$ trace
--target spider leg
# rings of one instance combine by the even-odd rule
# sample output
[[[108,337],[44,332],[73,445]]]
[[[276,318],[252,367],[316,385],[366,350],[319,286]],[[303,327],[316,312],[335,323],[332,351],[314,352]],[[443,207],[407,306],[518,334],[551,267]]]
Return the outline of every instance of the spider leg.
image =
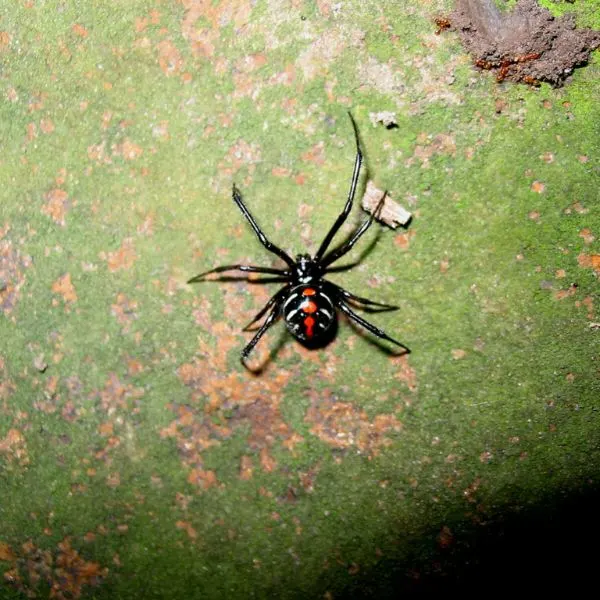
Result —
[[[337,218],[333,225],[321,244],[315,256],[316,262],[320,261],[337,232],[348,216],[352,207],[360,172],[362,161],[362,155],[360,147],[358,132],[356,124],[350,112],[348,114],[353,126],[357,150],[351,184],[347,200],[343,210]]]
[[[276,303],[280,301],[282,297],[290,290],[290,286],[285,286],[272,296],[266,304],[256,316],[243,329],[243,331],[248,331],[251,326],[262,318],[263,315]]]
[[[243,350],[241,354],[241,362],[245,367],[245,360],[263,335],[275,322],[280,313],[280,301],[272,309],[267,318],[256,334]]]
[[[270,252],[274,253],[286,262],[289,266],[293,268],[295,264],[292,258],[285,252],[277,246],[268,240],[244,204],[242,197],[238,189],[233,184],[233,190],[232,195],[234,200],[244,216],[250,224],[262,245]]]
[[[337,307],[351,319],[378,337],[388,341],[404,349],[408,354],[411,350],[403,344],[390,337],[382,330],[376,327],[358,315],[353,311],[340,299],[337,299]]]
[[[398,306],[390,305],[373,301],[363,297],[357,296],[348,291],[334,283],[327,281],[327,285],[328,284],[333,287],[336,293],[343,296],[346,300],[367,306],[379,307],[381,310],[376,312],[382,312],[388,310],[396,310],[399,308]]]
[[[231,270],[237,270],[245,272],[250,272],[268,274],[275,274],[284,276],[288,276],[288,272],[280,269],[242,265],[224,265],[219,267],[218,267],[202,273],[188,280],[188,284],[202,281],[206,275],[214,273],[219,273]]]
[[[336,261],[351,250],[356,243],[372,224],[374,220],[380,213],[384,203],[387,192],[386,192],[379,202],[376,208],[367,219],[365,219],[359,228],[355,232],[349,240],[336,248],[323,258],[321,262],[321,267],[326,267]]]

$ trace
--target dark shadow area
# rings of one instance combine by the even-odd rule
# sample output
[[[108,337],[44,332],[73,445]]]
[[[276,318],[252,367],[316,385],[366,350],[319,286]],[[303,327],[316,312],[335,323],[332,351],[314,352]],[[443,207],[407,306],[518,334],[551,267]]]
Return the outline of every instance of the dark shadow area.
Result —
[[[373,568],[357,575],[354,583],[341,589],[330,588],[334,598],[370,599],[375,598],[397,598],[404,594],[430,597],[436,594],[470,597],[488,592],[518,594],[532,592],[536,594],[558,592],[562,587],[572,594],[578,591],[595,589],[598,557],[597,536],[600,532],[600,490],[596,488],[563,497],[551,498],[539,505],[516,511],[501,513],[477,525],[463,522],[445,523],[450,533],[442,540],[438,529],[422,536],[403,557],[382,559]],[[320,581],[316,588],[328,587],[324,581]],[[398,539],[404,537],[403,532],[398,532]],[[372,557],[372,549],[364,550]]]
[[[373,334],[364,329],[361,325],[355,323],[344,315],[344,320],[347,325],[353,329],[354,333],[376,348],[381,352],[389,356],[400,356],[412,352],[407,346],[397,347],[384,340],[379,339]],[[369,312],[388,312],[386,311],[366,311]],[[386,331],[389,335],[393,335]]]
[[[361,252],[356,260],[348,264],[330,267],[327,268],[327,274],[331,273],[344,272],[352,269],[361,264],[373,250],[377,243],[383,229],[378,228],[377,233],[368,244]],[[347,242],[352,237],[353,233],[352,231],[344,241],[340,246]]]
[[[252,359],[242,359],[242,364],[251,375],[258,376],[262,375],[268,366],[275,360],[277,355],[285,343],[290,341],[292,337],[283,325],[283,330],[276,342],[270,350],[268,356],[262,363],[253,365],[251,364]],[[246,331],[253,331],[252,328]]]
[[[347,301],[349,305],[366,313],[381,313],[394,311],[399,309],[399,307],[390,306],[386,307],[376,306],[371,306],[363,305],[357,302],[353,301]]]
[[[195,283],[208,283],[215,282],[220,283],[243,282],[255,285],[261,284],[260,285],[272,283],[279,283],[283,284],[287,282],[287,279],[279,277],[272,277],[250,278],[246,275],[233,275],[229,276],[220,276],[213,279],[207,279],[200,281],[192,282]]]
[[[338,327],[338,320],[336,319],[330,328],[322,338],[312,342],[306,342],[295,339],[283,325],[283,332],[279,337],[274,346],[270,349],[268,357],[259,365],[253,366],[243,363],[247,370],[253,375],[260,376],[271,363],[276,360],[277,355],[285,343],[298,343],[311,350],[316,350],[324,348],[332,342],[337,335]]]

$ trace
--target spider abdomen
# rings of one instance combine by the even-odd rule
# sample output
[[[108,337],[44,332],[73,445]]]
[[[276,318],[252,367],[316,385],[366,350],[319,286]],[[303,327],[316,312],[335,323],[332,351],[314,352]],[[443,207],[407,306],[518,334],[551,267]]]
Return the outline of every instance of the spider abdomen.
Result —
[[[336,313],[334,305],[331,299],[323,290],[322,285],[302,284],[292,287],[283,304],[282,313],[287,328],[294,337],[303,342],[310,343],[315,343],[324,338],[336,320]]]

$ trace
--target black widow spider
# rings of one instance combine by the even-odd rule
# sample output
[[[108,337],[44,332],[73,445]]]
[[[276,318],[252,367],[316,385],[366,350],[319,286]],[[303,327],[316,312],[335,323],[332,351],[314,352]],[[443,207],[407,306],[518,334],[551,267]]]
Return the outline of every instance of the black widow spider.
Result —
[[[353,127],[357,151],[350,188],[346,204],[322,242],[314,257],[307,254],[296,255],[295,261],[284,251],[268,240],[246,207],[237,188],[233,185],[233,199],[265,248],[280,258],[288,265],[287,269],[242,265],[238,264],[221,266],[202,273],[190,279],[188,283],[201,282],[209,274],[235,270],[251,273],[260,273],[277,276],[270,281],[280,281],[286,285],[275,293],[255,317],[244,329],[246,331],[270,310],[269,314],[252,339],[243,350],[241,356],[242,364],[260,339],[279,317],[283,316],[286,327],[295,338],[305,345],[315,348],[327,340],[336,323],[336,309],[340,310],[348,317],[378,337],[393,343],[410,353],[408,348],[356,314],[349,306],[348,302],[367,310],[371,307],[377,307],[381,310],[394,310],[398,307],[376,302],[355,295],[324,278],[325,273],[340,269],[327,269],[330,265],[349,252],[370,226],[383,205],[385,194],[377,208],[361,225],[346,242],[326,253],[334,237],[348,216],[352,207],[360,172],[362,158],[357,127],[352,115],[348,113]]]

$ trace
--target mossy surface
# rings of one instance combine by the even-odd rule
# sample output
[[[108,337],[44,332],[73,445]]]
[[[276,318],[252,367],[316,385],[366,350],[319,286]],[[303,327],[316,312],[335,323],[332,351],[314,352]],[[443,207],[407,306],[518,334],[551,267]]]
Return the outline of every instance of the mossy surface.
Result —
[[[497,540],[526,522],[534,552],[537,523],[557,517],[580,526],[600,473],[599,303],[600,71],[597,52],[565,88],[512,86],[474,69],[451,32],[436,36],[433,18],[448,11],[450,3],[374,2],[156,2],[137,0],[125,3],[23,2],[0,8],[0,510],[0,598],[83,598],[382,597],[474,576]],[[276,326],[257,346],[254,361],[267,364],[258,377],[243,369],[238,357],[250,335],[240,331],[277,288],[235,283],[186,285],[191,276],[222,263],[278,264],[263,250],[229,197],[234,180],[268,237],[292,253],[315,251],[346,199],[355,151],[348,109],[358,122],[369,178],[415,214],[408,229],[372,231],[348,259],[362,258],[360,266],[331,278],[357,294],[400,305],[400,311],[367,316],[413,350],[409,356],[394,357],[341,318],[336,341],[321,351],[306,351]],[[599,1],[570,4],[582,26],[598,27]],[[398,128],[374,126],[370,114],[396,111]],[[486,566],[487,584],[505,583],[505,574]],[[363,218],[357,202],[343,235]],[[564,8],[548,1],[556,15]]]

